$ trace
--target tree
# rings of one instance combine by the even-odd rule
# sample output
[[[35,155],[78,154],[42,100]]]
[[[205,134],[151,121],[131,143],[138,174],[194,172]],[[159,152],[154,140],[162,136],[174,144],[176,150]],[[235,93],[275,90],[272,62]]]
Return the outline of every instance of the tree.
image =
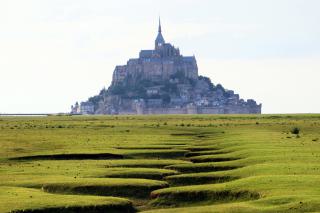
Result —
[[[211,81],[210,78],[203,76],[199,76],[198,78],[199,80],[203,80],[204,81],[208,84],[209,88],[210,91],[214,91],[215,90],[215,86],[214,85]],[[219,85],[221,86],[220,83]]]

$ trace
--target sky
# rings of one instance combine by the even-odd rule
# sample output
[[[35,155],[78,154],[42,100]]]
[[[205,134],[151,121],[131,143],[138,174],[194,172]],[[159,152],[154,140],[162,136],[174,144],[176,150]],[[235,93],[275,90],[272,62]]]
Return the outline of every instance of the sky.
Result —
[[[0,113],[53,113],[70,111],[70,106],[77,101],[86,101],[89,97],[97,94],[103,87],[107,88],[110,84],[114,67],[126,63],[129,58],[136,58],[141,49],[152,49],[157,32],[158,17],[161,16],[162,30],[165,40],[180,48],[182,55],[196,55],[200,75],[209,76],[214,84],[222,84],[225,88],[233,90],[245,99],[253,99],[262,104],[262,113],[320,113],[320,12],[320,1],[316,0],[161,0],[89,0],[0,0]]]

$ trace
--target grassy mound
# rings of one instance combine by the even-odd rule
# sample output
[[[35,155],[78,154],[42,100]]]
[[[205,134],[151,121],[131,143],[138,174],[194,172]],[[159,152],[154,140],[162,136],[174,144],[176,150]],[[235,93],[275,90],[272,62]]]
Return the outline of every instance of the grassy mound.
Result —
[[[240,177],[230,176],[220,175],[216,175],[215,173],[207,175],[204,175],[200,173],[195,173],[190,174],[174,175],[166,177],[165,180],[171,185],[169,186],[192,185],[199,185],[213,183],[219,183],[226,182],[237,179]]]
[[[123,159],[123,156],[118,154],[104,153],[89,154],[87,153],[80,153],[78,154],[62,154],[42,155],[24,156],[20,157],[12,158],[12,160],[76,160],[95,159]]]
[[[186,173],[203,172],[218,171],[231,170],[236,169],[241,167],[243,165],[239,162],[231,161],[231,164],[230,162],[228,163],[207,163],[187,164],[179,164],[166,166],[165,168],[168,169],[176,170],[180,172]]]
[[[186,207],[174,208],[154,209],[150,211],[145,211],[142,213],[204,213],[223,213],[227,212],[240,213],[252,213],[261,212],[265,213],[284,212],[317,212],[320,207],[320,203],[318,198],[310,197],[303,202],[298,197],[292,196],[287,196],[283,197],[281,196],[279,197],[268,198],[264,198],[257,200],[253,201],[237,202],[233,202],[221,204],[211,205],[206,204],[196,207]]]
[[[247,191],[242,191],[222,190],[217,191],[186,191],[178,193],[166,193],[168,194],[161,193],[161,195],[156,192],[151,194],[151,197],[156,198],[150,205],[157,206],[186,206],[190,205],[190,200],[192,200],[192,205],[196,204],[201,205],[204,203],[211,203],[228,202],[246,200],[251,200],[260,198],[260,195],[258,193]]]
[[[101,177],[118,178],[135,178],[148,179],[161,180],[165,177],[171,175],[177,174],[178,172],[173,170],[163,169],[143,168],[116,168]]]
[[[107,197],[76,195],[59,195],[46,193],[40,190],[36,189],[25,188],[17,187],[0,187],[0,197],[1,203],[0,208],[0,212],[46,212],[64,212],[68,213],[75,212],[87,212],[91,213],[102,212],[135,212],[131,202],[127,199],[112,197]]]
[[[150,149],[134,150],[130,149],[126,152],[125,156],[128,158],[160,158],[164,159],[169,158],[181,158],[185,156],[185,154],[189,152],[188,150],[178,149]]]
[[[215,150],[197,151],[190,152],[185,155],[185,157],[193,157],[205,155],[209,155],[222,154],[228,154],[232,152],[233,151],[221,150],[223,149],[219,149]]]
[[[134,159],[130,160],[123,160],[109,161],[106,165],[106,166],[111,167],[135,167],[154,168],[161,168],[172,165],[185,164],[191,164],[191,162],[184,160],[164,159],[146,159],[148,160],[142,159]]]
[[[105,196],[110,196],[137,197],[148,197],[151,191],[169,186],[167,183],[163,181],[150,180],[146,179],[132,179],[110,178],[75,178],[60,176],[46,176],[45,178],[41,177],[35,177],[31,180],[9,181],[5,184],[8,185],[41,189],[44,191],[52,193],[71,194],[85,194]]]

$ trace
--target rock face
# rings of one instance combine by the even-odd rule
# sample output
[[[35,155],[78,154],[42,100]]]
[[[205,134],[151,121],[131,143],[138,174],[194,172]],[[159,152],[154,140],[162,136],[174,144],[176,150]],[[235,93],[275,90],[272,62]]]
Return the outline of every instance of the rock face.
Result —
[[[196,59],[194,56],[185,57],[180,54],[180,50],[169,43],[166,43],[162,35],[160,20],[159,25],[158,34],[155,41],[155,48],[152,50],[140,50],[139,58],[129,59],[126,65],[116,66],[113,75],[112,83],[108,90],[104,89],[96,96],[89,98],[89,100],[71,107],[71,113],[78,114],[261,114],[261,104],[259,105],[252,99],[245,101],[231,90],[226,90],[220,85],[214,85],[209,78],[198,75],[198,69]]]

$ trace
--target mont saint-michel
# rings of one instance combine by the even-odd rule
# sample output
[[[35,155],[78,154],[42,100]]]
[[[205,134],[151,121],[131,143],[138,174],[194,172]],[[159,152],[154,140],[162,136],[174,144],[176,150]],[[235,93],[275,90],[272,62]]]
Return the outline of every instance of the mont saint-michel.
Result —
[[[261,114],[261,104],[258,105],[253,99],[243,100],[234,91],[225,89],[221,84],[214,85],[209,78],[198,74],[198,68],[195,56],[184,56],[180,53],[180,49],[166,42],[162,34],[161,24],[159,19],[158,33],[155,40],[154,49],[150,50],[141,50],[139,54],[139,58],[133,58],[128,60],[126,65],[116,65],[113,75],[111,86],[107,89],[102,89],[98,95],[91,97],[85,102],[77,103],[71,107],[71,114]]]

